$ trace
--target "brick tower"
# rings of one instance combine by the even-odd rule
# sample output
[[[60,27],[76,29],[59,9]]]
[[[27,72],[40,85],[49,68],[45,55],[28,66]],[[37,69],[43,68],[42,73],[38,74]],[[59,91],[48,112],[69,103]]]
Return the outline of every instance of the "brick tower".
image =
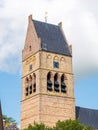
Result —
[[[21,129],[22,129],[26,128],[29,124],[33,124],[35,122],[40,123],[42,122],[49,126],[53,126],[58,120],[75,119],[75,108],[74,89],[74,85],[72,67],[72,61],[71,46],[69,47],[63,32],[61,22],[58,26],[38,21],[32,19],[32,15],[31,14],[28,18],[28,26],[25,44],[22,54],[22,66],[23,70],[22,75],[22,90],[21,111]]]

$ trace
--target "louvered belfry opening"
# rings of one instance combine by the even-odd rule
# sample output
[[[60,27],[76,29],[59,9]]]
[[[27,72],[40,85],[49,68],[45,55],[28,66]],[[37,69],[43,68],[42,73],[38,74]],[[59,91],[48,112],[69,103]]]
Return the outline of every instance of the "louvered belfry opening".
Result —
[[[66,85],[64,79],[65,81],[65,77],[64,74],[62,74],[61,79],[61,92],[62,92],[66,93]]]
[[[36,74],[34,72],[33,76],[34,80],[33,88],[33,92],[36,92]]]
[[[32,94],[32,76],[30,74],[29,78],[29,82],[31,83],[29,83],[30,87],[30,94]]]
[[[59,85],[58,78],[58,74],[57,72],[54,76],[54,91],[59,92]]]
[[[47,75],[47,90],[52,91],[52,84],[51,77],[51,73],[50,71]]]
[[[25,91],[25,95],[28,96],[29,92],[29,81],[28,77],[26,77],[25,82],[26,86]]]
[[[28,76],[27,78],[26,76],[25,83],[25,96],[28,96],[35,92],[36,92],[36,74],[34,72],[33,74]]]

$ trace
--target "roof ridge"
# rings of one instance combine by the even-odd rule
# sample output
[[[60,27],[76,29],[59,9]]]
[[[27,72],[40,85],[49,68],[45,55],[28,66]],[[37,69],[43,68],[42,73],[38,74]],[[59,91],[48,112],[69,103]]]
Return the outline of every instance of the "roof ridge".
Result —
[[[38,20],[32,19],[32,21],[39,22],[41,23],[50,25],[59,27],[60,26],[52,23],[49,23],[44,21],[40,21]]]
[[[94,110],[98,111],[98,109],[92,108],[83,107],[79,106],[76,106],[76,108],[88,109],[89,110]]]

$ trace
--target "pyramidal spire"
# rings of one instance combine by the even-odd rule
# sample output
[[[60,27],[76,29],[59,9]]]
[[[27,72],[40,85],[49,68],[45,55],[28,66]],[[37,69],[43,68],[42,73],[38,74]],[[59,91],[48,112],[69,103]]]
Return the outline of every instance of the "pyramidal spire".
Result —
[[[4,130],[3,125],[2,113],[1,102],[0,100],[0,130]]]

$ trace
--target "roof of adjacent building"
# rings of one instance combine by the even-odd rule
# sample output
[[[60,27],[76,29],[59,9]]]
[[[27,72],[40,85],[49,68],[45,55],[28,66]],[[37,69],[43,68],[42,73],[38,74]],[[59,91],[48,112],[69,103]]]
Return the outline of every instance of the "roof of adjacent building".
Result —
[[[61,30],[60,26],[55,25],[46,23],[44,22],[33,20],[33,21],[35,28],[36,31],[39,38],[41,38],[41,46],[42,50],[43,50],[56,53],[63,54],[69,56],[71,56],[70,50],[69,49],[68,44],[65,38],[65,36],[64,36],[62,31]]]
[[[98,129],[98,110],[85,108],[80,107],[76,107],[76,118],[79,119],[79,122],[85,125],[92,126],[90,127],[94,128]]]
[[[19,130],[19,127],[18,129],[16,125],[10,125],[6,127],[5,126],[4,130]]]

